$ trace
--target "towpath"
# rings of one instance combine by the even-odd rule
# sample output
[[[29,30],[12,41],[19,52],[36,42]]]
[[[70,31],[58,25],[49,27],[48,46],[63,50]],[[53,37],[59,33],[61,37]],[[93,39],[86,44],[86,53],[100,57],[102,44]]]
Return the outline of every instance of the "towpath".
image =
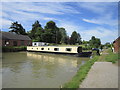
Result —
[[[81,83],[80,88],[118,88],[118,66],[119,65],[113,64],[110,62],[106,62],[98,61],[100,62],[95,62],[93,66],[91,68],[87,76],[83,82]],[[105,54],[107,54],[106,52]]]

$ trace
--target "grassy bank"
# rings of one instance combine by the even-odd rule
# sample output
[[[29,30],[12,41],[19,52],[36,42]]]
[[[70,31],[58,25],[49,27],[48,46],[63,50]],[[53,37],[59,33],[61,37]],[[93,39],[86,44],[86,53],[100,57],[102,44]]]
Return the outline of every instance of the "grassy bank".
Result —
[[[76,75],[68,82],[64,84],[63,88],[73,88],[74,89],[79,88],[79,86],[83,80],[84,80],[88,73],[91,68],[91,67],[94,63],[95,62],[98,60],[99,56],[95,56],[95,57],[86,62],[85,64],[81,66]]]
[[[105,57],[105,61],[115,63],[118,61],[118,54],[117,53],[113,53],[109,48],[108,52],[109,54]]]
[[[101,56],[98,61],[103,61],[115,63],[119,61],[117,60],[120,59],[120,55],[118,58],[118,53],[114,53],[110,50],[112,49],[106,49]]]
[[[2,48],[2,52],[13,52],[22,51],[26,51],[26,48],[28,47],[24,46],[5,46],[7,47],[3,46]]]

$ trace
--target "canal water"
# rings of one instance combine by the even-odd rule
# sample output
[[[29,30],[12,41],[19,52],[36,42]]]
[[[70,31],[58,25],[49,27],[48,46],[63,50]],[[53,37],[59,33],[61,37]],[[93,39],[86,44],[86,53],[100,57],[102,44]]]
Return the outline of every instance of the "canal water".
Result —
[[[86,62],[89,58],[84,58],[67,55],[45,54],[41,53],[27,52],[11,52],[9,53],[3,53],[2,62],[2,87],[5,88],[57,88],[61,86],[59,85],[62,85],[68,81],[75,75],[77,71],[80,67],[80,66]]]

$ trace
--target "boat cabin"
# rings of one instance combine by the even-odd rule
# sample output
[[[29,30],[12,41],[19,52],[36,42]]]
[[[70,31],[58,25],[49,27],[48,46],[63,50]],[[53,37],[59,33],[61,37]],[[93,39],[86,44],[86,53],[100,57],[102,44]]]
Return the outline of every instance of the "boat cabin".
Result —
[[[55,53],[62,53],[75,54],[83,52],[82,51],[82,47],[78,46],[27,46],[27,51],[31,51],[42,52]]]

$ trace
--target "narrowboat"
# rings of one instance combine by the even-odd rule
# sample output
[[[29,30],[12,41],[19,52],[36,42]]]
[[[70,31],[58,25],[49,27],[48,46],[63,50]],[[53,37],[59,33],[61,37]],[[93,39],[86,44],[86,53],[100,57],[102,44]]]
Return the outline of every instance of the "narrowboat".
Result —
[[[82,52],[82,47],[78,46],[27,46],[27,51],[41,52],[46,53],[55,53],[58,54],[56,53],[61,54],[77,54]]]

